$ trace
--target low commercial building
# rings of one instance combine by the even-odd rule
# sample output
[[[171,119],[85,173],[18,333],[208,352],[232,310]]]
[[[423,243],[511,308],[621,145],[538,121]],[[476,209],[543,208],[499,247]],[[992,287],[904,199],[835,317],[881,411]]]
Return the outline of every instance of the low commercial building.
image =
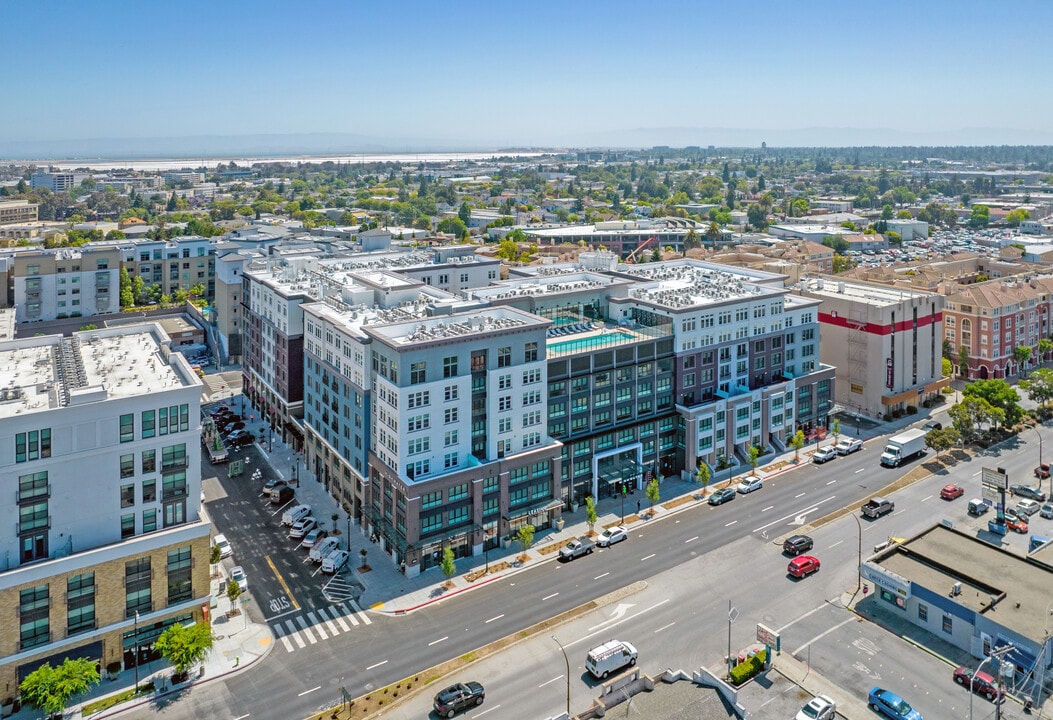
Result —
[[[200,513],[200,381],[182,357],[172,351],[159,326],[150,324],[75,333],[72,337],[44,336],[0,343],[0,468],[8,501],[0,505],[0,558],[0,684],[11,697],[22,678],[45,662],[60,665],[64,658],[89,658],[104,667],[112,663],[127,667],[156,658],[152,644],[168,625],[207,621],[210,601],[209,574],[210,524]]]
[[[861,568],[862,578],[875,584],[875,598],[906,621],[980,659],[990,655],[992,650],[1009,645],[1005,657],[1016,669],[1012,684],[1023,686],[1030,681],[1042,682],[1049,677],[1053,658],[1049,619],[1053,585],[1053,567],[1037,558],[1024,556],[991,544],[973,535],[939,524],[901,543],[893,545],[864,562]],[[1026,695],[1034,693],[1033,686],[1027,686]]]
[[[24,200],[0,200],[0,225],[5,225],[37,222],[38,218],[38,205]]]

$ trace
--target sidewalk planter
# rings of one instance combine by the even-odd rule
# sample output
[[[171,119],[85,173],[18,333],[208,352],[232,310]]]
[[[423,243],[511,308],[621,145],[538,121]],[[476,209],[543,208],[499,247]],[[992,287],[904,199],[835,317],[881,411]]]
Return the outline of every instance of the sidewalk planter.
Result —
[[[562,517],[555,519],[554,524],[556,531],[562,531],[565,525],[565,521]]]
[[[761,650],[743,662],[736,665],[730,670],[729,677],[731,683],[736,686],[740,686],[760,673],[765,668],[766,655],[766,651]]]
[[[4,699],[0,705],[0,717],[6,718],[11,716],[14,712],[14,707],[15,703],[14,698],[9,697]]]
[[[107,679],[113,681],[117,680],[121,669],[121,662],[111,662],[106,665],[106,669]]]

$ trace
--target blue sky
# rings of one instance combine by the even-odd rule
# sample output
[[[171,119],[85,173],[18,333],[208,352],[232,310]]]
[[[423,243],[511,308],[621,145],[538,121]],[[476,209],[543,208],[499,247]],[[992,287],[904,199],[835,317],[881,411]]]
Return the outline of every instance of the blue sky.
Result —
[[[97,138],[146,138],[306,133],[350,133],[395,149],[488,148],[514,146],[647,146],[655,144],[784,144],[1053,143],[1053,94],[1048,92],[1053,62],[1046,40],[1053,16],[1049,0],[873,2],[756,0],[639,3],[622,0],[547,2],[350,0],[322,2],[192,0],[181,2],[7,2],[0,5],[0,42],[5,60],[0,139],[14,143]]]

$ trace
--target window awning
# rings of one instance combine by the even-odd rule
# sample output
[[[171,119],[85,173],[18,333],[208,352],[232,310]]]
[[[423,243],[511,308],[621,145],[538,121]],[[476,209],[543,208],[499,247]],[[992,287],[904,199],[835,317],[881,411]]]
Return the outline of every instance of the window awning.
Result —
[[[547,511],[561,507],[563,503],[561,499],[549,499],[541,502],[509,510],[503,518],[507,521],[518,519],[523,517]]]

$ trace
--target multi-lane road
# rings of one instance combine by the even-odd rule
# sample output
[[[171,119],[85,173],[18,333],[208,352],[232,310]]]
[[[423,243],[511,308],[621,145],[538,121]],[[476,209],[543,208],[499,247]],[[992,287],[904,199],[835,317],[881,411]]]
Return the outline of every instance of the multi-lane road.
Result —
[[[896,514],[862,526],[862,540],[854,520],[848,516],[815,530],[815,553],[824,561],[821,573],[796,583],[785,576],[786,560],[773,540],[832,510],[857,505],[906,471],[879,467],[880,441],[872,441],[859,453],[823,465],[800,467],[767,480],[763,489],[716,508],[700,503],[656,523],[635,525],[628,541],[568,564],[548,562],[400,619],[370,614],[372,621],[310,645],[310,652],[284,652],[280,647],[250,671],[197,689],[164,709],[173,717],[296,718],[336,701],[341,686],[354,696],[388,684],[639,580],[646,580],[651,587],[619,619],[623,625],[605,627],[602,618],[583,618],[584,629],[557,631],[580,657],[591,639],[627,630],[641,643],[643,656],[662,662],[642,661],[645,670],[710,665],[725,654],[727,602],[733,599],[742,617],[741,645],[748,642],[754,622],[788,628],[784,648],[813,651],[836,632],[814,641],[810,621],[797,619],[855,584],[858,542],[867,549],[890,535],[909,534],[945,514],[965,516],[965,500],[939,505],[938,488],[951,480],[967,486],[967,497],[978,494],[980,466],[987,463],[1006,467],[1014,481],[1037,460],[1019,454],[1019,447],[961,465],[948,476],[929,478],[897,495]],[[246,522],[232,506],[229,517],[213,506],[218,527]],[[553,677],[551,648],[534,658],[542,673]],[[591,698],[591,689],[578,679],[580,701]],[[519,703],[540,695],[526,686],[510,693],[525,692]],[[265,543],[251,553],[272,556]],[[267,569],[256,562],[251,572],[266,575]],[[132,717],[153,715],[152,709],[133,712]],[[653,635],[654,645],[636,635]]]

